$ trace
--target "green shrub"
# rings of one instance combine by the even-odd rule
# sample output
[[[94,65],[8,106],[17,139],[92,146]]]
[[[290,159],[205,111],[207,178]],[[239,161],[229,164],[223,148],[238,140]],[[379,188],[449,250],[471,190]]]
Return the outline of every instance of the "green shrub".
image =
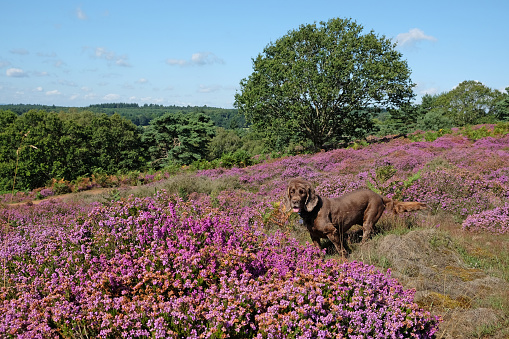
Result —
[[[246,151],[241,149],[231,153],[223,154],[220,160],[221,166],[228,168],[237,167],[246,167],[252,165],[253,161],[252,160],[252,156]]]

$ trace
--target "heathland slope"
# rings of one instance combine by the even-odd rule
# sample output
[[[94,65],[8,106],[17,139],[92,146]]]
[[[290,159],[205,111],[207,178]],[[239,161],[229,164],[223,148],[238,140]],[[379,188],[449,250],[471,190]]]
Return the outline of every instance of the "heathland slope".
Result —
[[[509,135],[498,135],[476,139],[458,135],[444,135],[434,141],[413,141],[403,138],[363,147],[267,160],[246,168],[219,168],[175,175],[153,174],[151,184],[127,188],[118,187],[99,194],[81,192],[62,199],[48,198],[40,204],[22,204],[2,209],[0,217],[5,235],[2,239],[3,274],[1,331],[9,331],[13,337],[46,329],[64,337],[89,335],[112,336],[127,333],[132,336],[194,336],[196,332],[230,336],[245,330],[250,335],[369,335],[385,337],[393,330],[406,336],[419,333],[425,337],[435,331],[435,316],[443,317],[437,337],[451,338],[464,337],[507,337],[509,306],[509,203]],[[350,235],[351,255],[345,263],[331,251],[324,262],[318,258],[297,215],[285,213],[280,205],[288,180],[297,176],[313,181],[318,195],[338,196],[357,188],[366,187],[400,200],[422,201],[428,204],[429,210],[401,216],[384,215],[378,224],[378,233],[364,246],[359,246],[354,228]]]

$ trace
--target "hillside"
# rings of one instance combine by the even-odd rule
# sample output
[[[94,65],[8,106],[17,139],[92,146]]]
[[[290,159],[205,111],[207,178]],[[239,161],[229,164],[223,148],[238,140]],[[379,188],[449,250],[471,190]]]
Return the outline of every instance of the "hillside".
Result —
[[[2,289],[3,313],[0,331],[6,331],[7,323],[16,323],[12,335],[26,332],[38,326],[55,329],[64,336],[88,333],[119,334],[124,326],[147,336],[159,329],[169,336],[194,328],[233,336],[229,329],[251,329],[250,335],[304,335],[302,328],[310,335],[361,334],[368,327],[374,337],[384,337],[385,324],[391,324],[407,337],[421,326],[423,338],[434,333],[435,315],[442,318],[436,338],[507,338],[509,318],[509,133],[478,138],[452,133],[430,141],[412,141],[406,137],[362,147],[266,160],[245,168],[220,168],[175,174],[157,173],[130,187],[120,185],[94,193],[85,191],[60,198],[51,195],[39,204],[5,205],[0,214],[4,231],[10,236],[3,239],[3,263],[8,262]],[[327,250],[326,261],[319,259],[299,221],[299,215],[286,213],[279,207],[289,179],[299,176],[313,182],[319,195],[330,197],[341,195],[358,188],[370,188],[398,200],[426,202],[430,210],[401,216],[385,214],[379,222],[377,234],[361,247],[355,228],[349,234],[350,256],[346,262],[337,257],[326,242],[322,244]],[[343,302],[331,295],[351,296]],[[31,313],[37,316],[30,320],[22,315]],[[411,318],[396,318],[400,311]],[[333,320],[325,310],[337,312]],[[163,309],[176,306],[172,314]],[[342,316],[352,327],[344,327]],[[150,315],[143,321],[142,310]]]

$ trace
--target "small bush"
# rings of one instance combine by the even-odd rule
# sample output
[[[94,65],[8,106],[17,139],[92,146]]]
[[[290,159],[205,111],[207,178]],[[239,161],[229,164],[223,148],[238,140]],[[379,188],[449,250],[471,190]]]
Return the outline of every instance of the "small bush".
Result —
[[[223,154],[220,160],[221,166],[226,168],[239,167],[241,168],[249,166],[253,163],[251,155],[246,151],[241,149],[236,151],[232,153]]]
[[[52,179],[50,186],[51,190],[53,191],[55,195],[70,193],[73,191],[71,183],[69,181],[62,179],[56,180],[58,179]]]

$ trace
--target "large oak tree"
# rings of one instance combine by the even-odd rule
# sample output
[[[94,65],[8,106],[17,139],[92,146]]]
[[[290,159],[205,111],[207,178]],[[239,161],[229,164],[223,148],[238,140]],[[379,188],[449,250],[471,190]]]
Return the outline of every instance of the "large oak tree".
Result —
[[[364,136],[373,126],[370,112],[375,108],[393,108],[409,102],[413,95],[409,69],[406,62],[392,41],[373,32],[363,33],[363,27],[354,21],[345,19],[332,19],[327,22],[303,25],[270,44],[253,61],[253,72],[248,78],[241,81],[240,90],[235,96],[235,105],[246,117],[256,130],[265,132],[274,139],[287,142],[296,137],[301,141],[306,140],[316,148]]]

